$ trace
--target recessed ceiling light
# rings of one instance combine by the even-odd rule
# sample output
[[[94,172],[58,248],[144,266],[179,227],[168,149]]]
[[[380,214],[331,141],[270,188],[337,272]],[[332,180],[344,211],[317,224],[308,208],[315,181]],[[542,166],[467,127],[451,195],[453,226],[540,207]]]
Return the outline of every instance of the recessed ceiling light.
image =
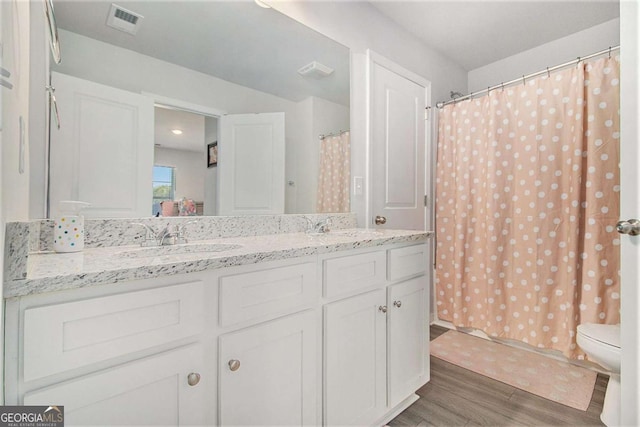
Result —
[[[178,129],[172,129],[171,132],[176,135],[180,135],[184,132],[182,130]]]
[[[255,3],[259,6],[263,8],[270,8],[272,7],[262,1],[258,0],[254,0]]]

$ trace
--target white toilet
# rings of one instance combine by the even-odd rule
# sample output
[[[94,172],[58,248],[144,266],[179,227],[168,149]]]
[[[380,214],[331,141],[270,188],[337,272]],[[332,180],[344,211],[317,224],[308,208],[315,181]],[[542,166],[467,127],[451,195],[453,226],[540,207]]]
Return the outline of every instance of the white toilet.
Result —
[[[580,347],[587,355],[588,359],[599,364],[611,373],[606,391],[602,414],[600,418],[607,427],[620,426],[620,406],[621,402],[620,389],[620,366],[621,362],[620,339],[620,325],[590,324],[582,324],[577,327],[577,343]]]

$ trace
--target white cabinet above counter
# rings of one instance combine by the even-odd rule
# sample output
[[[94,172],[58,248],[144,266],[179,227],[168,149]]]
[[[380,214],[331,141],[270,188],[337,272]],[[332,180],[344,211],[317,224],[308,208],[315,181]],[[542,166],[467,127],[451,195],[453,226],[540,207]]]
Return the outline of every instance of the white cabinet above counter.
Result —
[[[411,231],[370,232],[342,230],[338,233],[315,236],[302,233],[209,240],[208,245],[230,244],[233,250],[197,253],[182,249],[169,253],[147,251],[144,256],[136,255],[136,248],[99,248],[84,251],[82,263],[70,271],[58,262],[67,255],[45,254],[33,256],[23,292],[14,291],[6,301],[5,344],[5,404],[64,405],[67,425],[138,425],[146,419],[157,425],[333,425],[337,424],[382,425],[417,399],[416,390],[429,380],[428,347],[428,300],[430,276],[427,233]],[[45,276],[44,267],[58,269],[55,275]]]

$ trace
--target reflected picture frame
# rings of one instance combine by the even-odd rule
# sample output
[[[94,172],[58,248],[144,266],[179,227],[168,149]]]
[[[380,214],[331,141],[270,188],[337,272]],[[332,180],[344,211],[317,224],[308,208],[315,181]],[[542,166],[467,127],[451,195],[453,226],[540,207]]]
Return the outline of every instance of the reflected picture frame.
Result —
[[[215,141],[207,145],[207,167],[210,168],[216,166],[217,166],[218,160],[218,145],[217,141]]]

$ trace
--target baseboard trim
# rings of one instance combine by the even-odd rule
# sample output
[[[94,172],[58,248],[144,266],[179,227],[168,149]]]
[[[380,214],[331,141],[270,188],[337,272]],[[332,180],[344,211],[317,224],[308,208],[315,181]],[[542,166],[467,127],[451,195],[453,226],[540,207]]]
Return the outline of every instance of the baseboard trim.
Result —
[[[401,402],[377,422],[372,425],[381,426],[385,426],[388,422],[392,420],[396,417],[420,398],[421,397],[414,393],[407,398]]]

